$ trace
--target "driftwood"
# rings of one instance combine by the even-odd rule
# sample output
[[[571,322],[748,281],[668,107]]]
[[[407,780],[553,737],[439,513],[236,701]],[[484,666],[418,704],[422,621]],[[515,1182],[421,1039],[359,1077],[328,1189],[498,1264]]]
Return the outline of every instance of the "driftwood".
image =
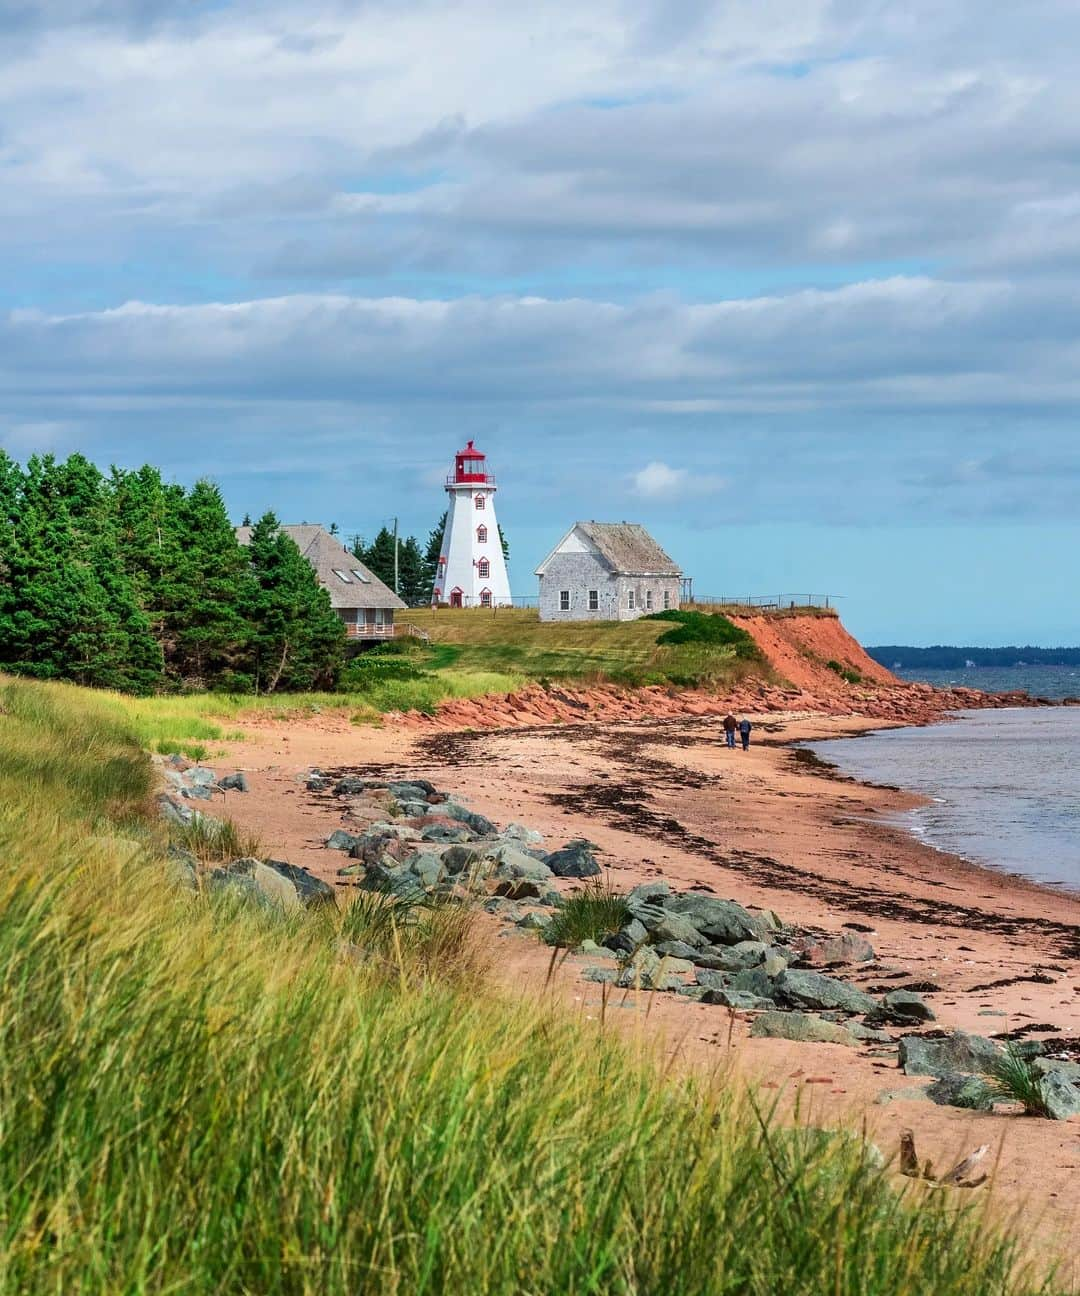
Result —
[[[932,1161],[920,1165],[916,1150],[913,1132],[905,1128],[900,1134],[900,1172],[909,1177],[921,1179],[939,1186],[949,1186],[965,1188],[976,1188],[986,1181],[988,1176],[985,1172],[973,1177],[973,1173],[984,1160],[989,1152],[989,1144],[981,1145],[959,1161],[945,1174],[938,1176],[934,1175]]]

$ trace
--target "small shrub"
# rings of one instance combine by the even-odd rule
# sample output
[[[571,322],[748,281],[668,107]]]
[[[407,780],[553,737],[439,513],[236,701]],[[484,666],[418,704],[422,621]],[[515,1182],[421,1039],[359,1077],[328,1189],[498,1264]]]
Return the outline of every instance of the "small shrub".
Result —
[[[862,683],[862,676],[858,671],[852,670],[843,670],[842,677],[847,683],[855,685]]]
[[[171,834],[172,842],[187,850],[203,863],[219,863],[247,857],[262,857],[262,844],[260,838],[255,834],[242,830],[230,819],[220,820],[197,812],[188,824],[174,828]]]
[[[831,659],[826,662],[826,668],[843,677],[844,672],[844,668],[840,662],[834,659]]]
[[[736,625],[723,615],[673,609],[647,615],[643,620],[655,620],[675,623],[671,629],[660,635],[657,641],[657,645],[678,645],[699,643],[732,648],[736,657],[743,660],[761,660],[761,652],[751,635]]]
[[[606,881],[596,879],[588,884],[582,891],[567,898],[565,904],[555,912],[544,933],[545,942],[553,946],[573,948],[588,939],[599,943],[608,935],[618,931],[629,921],[631,916],[624,897],[614,891]]]
[[[994,1088],[1002,1097],[1021,1103],[1026,1114],[1044,1117],[1049,1116],[1043,1086],[1043,1077],[1013,1044],[1009,1044],[1000,1060],[995,1063],[991,1071]]]

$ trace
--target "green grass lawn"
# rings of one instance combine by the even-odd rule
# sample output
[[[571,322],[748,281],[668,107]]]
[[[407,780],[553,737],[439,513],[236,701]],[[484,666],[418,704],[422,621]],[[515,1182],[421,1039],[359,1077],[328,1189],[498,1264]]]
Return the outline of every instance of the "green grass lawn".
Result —
[[[485,986],[467,910],[412,926],[380,904],[294,915],[228,908],[166,884],[163,831],[149,812],[154,773],[136,732],[108,697],[65,686],[0,680],[0,1292],[302,1296],[562,1293],[631,1296],[971,1296],[1018,1296],[1041,1289],[1015,1272],[1011,1251],[968,1198],[911,1184],[903,1193],[868,1158],[859,1137],[780,1128],[732,1084],[680,1081],[544,999],[510,1001]]]

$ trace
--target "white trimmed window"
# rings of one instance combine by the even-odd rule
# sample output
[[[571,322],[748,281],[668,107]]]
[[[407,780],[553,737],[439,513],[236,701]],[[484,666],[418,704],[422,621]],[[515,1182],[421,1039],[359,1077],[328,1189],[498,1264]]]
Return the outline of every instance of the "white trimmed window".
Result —
[[[635,590],[629,589],[627,596],[627,606],[628,610],[635,610]]]
[[[492,593],[490,589],[483,589],[480,594],[480,605],[483,607],[490,607],[492,604]]]
[[[482,494],[478,494],[475,498],[475,506],[477,510],[483,510],[486,506],[486,502],[485,498]]]
[[[571,610],[571,592],[568,590],[561,590],[559,594],[560,606],[560,611],[567,611]]]
[[[590,611],[599,611],[599,594],[598,590],[590,590],[588,593],[588,607]]]
[[[488,531],[486,525],[482,524],[477,529],[477,541],[482,544],[486,543],[488,539]]]
[[[481,558],[478,562],[477,567],[477,574],[480,579],[490,579],[490,564],[489,560],[485,558]]]
[[[663,593],[663,606],[664,610],[670,610],[670,591],[666,590]]]
[[[651,610],[653,606],[653,598],[652,589],[647,589],[645,596],[645,604],[646,610]]]

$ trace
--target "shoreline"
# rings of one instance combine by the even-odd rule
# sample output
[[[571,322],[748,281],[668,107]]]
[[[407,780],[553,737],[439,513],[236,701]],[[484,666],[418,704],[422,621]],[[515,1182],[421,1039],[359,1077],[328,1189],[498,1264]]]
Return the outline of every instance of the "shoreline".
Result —
[[[723,748],[715,714],[603,719],[470,730],[388,724],[380,729],[359,728],[328,714],[300,722],[243,721],[246,742],[230,744],[228,760],[247,772],[251,793],[229,796],[224,812],[260,834],[272,853],[335,883],[342,858],[321,843],[342,821],[340,807],[307,793],[300,778],[309,768],[430,777],[500,824],[518,820],[539,829],[553,846],[580,835],[597,843],[609,882],[620,891],[656,878],[777,912],[805,932],[866,931],[878,957],[871,965],[838,974],[862,986],[924,984],[941,1027],[988,1035],[1017,1031],[1022,1039],[1080,1040],[1080,898],[936,849],[878,816],[920,805],[920,796],[810,767],[794,744],[900,727],[904,720],[854,713],[761,710],[749,754]],[[510,995],[553,995],[582,1017],[661,1050],[672,1066],[704,1074],[736,1074],[774,1092],[785,1112],[797,1104],[818,1123],[862,1123],[888,1156],[895,1153],[900,1128],[911,1127],[937,1163],[986,1141],[1001,1151],[993,1192],[1000,1210],[1033,1209],[1040,1219],[1033,1236],[1057,1254],[1080,1232],[1073,1171],[1080,1158],[1076,1124],[964,1111],[926,1102],[920,1084],[887,1059],[833,1045],[750,1038],[748,1015],[665,995],[622,991],[610,1001],[582,974],[589,960],[570,955],[552,972],[551,951],[527,934],[504,930],[481,913],[481,929],[491,936],[494,984]]]

